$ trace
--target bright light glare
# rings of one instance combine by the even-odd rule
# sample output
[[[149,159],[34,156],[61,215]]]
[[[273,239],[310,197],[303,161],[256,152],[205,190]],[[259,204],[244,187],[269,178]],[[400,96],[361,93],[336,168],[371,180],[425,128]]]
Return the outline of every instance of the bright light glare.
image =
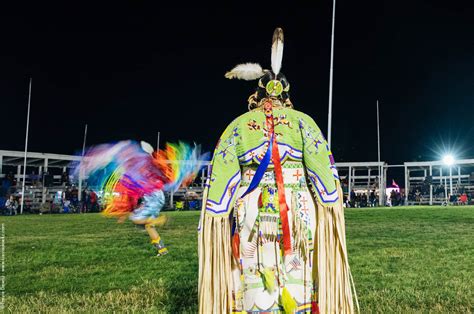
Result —
[[[453,155],[449,154],[448,154],[444,156],[443,159],[444,164],[445,164],[449,166],[453,165],[455,161],[455,159]]]

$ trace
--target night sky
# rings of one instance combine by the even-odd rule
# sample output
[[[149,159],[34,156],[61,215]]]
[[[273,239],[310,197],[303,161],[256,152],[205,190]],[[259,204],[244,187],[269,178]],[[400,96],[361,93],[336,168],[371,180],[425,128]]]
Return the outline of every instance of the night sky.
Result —
[[[0,150],[24,150],[28,79],[33,77],[29,151],[71,154],[81,149],[85,123],[89,124],[88,145],[124,139],[145,140],[155,145],[157,131],[161,132],[161,141],[197,141],[210,151],[226,125],[239,115],[247,111],[247,98],[254,90],[256,82],[225,80],[224,73],[240,62],[257,62],[269,69],[271,38],[274,28],[280,25],[285,33],[285,48],[282,71],[291,83],[291,98],[296,108],[312,116],[326,134],[327,118],[332,1],[316,1],[315,7],[296,6],[291,0],[281,4],[266,2],[263,7],[242,4],[226,8],[181,6],[172,8],[137,0],[105,7],[79,6],[78,2],[68,2],[68,7],[46,6],[1,9],[0,83],[1,129]],[[333,152],[337,161],[372,161],[377,159],[376,100],[380,100],[381,116],[382,160],[398,164],[406,161],[438,159],[443,149],[453,149],[461,157],[474,157],[474,109],[474,5],[472,1],[359,1],[337,0],[333,117]]]

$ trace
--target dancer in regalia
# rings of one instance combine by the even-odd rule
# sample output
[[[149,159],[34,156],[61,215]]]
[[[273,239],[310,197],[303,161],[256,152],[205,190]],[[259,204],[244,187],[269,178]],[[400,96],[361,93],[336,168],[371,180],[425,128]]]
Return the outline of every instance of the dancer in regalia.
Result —
[[[290,85],[280,70],[283,52],[283,32],[278,27],[274,32],[271,57],[271,70],[263,70],[260,65],[249,63],[238,65],[224,76],[230,79],[258,80],[258,89],[248,99],[249,111],[233,121],[223,133],[216,147],[204,199],[199,231],[199,313],[304,313],[308,312],[335,313],[353,313],[357,303],[347,256],[342,193],[338,175],[331,152],[321,131],[311,117],[294,109],[289,96]]]
[[[165,204],[165,198],[164,191],[173,191],[192,182],[207,156],[200,154],[200,148],[196,145],[192,147],[184,143],[174,144],[167,144],[166,149],[155,152],[151,146],[144,142],[138,143],[134,141],[123,141],[113,144],[104,144],[90,148],[77,167],[75,171],[76,176],[87,177],[89,186],[93,188],[97,194],[102,195],[103,215],[118,218],[119,222],[123,222],[128,218],[135,224],[144,226],[150,238],[152,245],[157,249],[157,256],[165,255],[168,251],[155,227],[165,224],[167,220],[165,215],[159,216],[161,210]]]

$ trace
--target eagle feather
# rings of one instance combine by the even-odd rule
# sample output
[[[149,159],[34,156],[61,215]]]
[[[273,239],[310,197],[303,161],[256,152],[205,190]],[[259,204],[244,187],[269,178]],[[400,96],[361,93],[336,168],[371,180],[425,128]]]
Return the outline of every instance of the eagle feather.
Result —
[[[283,54],[284,38],[283,34],[283,30],[280,28],[276,28],[274,32],[272,41],[271,62],[271,66],[273,71],[275,75],[278,75],[281,69]]]

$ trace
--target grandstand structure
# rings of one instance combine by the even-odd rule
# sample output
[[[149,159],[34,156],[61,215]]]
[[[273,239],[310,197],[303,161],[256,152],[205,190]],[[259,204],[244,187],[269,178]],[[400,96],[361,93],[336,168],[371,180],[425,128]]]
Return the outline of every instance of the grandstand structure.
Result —
[[[3,194],[12,194],[20,196],[22,182],[25,180],[25,194],[24,201],[30,211],[38,212],[42,204],[49,202],[53,203],[56,200],[61,197],[63,192],[69,187],[81,190],[82,182],[71,180],[70,174],[70,170],[74,167],[74,163],[81,161],[81,156],[66,155],[46,153],[27,152],[26,159],[26,174],[24,179],[23,174],[23,170],[25,152],[15,151],[0,150],[0,181],[11,175],[14,184]],[[193,198],[202,198],[202,195],[210,163],[205,161],[206,167],[203,168],[197,180],[189,187],[185,189],[180,189],[167,195],[170,207],[174,207],[176,199],[185,199],[189,196]],[[71,186],[64,181],[63,173],[66,173],[71,184]],[[81,197],[81,193],[77,193],[77,197],[80,202]],[[4,199],[6,195],[0,195]],[[4,205],[0,203],[0,208]],[[83,181],[87,181],[86,177]],[[87,183],[83,185],[86,187]]]
[[[23,180],[25,180],[25,202],[31,210],[36,211],[47,201],[53,201],[55,197],[65,189],[61,182],[62,173],[68,172],[68,168],[71,168],[74,161],[79,161],[80,157],[76,156],[46,153],[27,152],[26,157],[26,166],[27,170],[25,178],[23,178],[23,169],[25,152],[15,151],[0,150],[0,178],[5,179],[10,173],[15,184],[10,191],[5,191],[5,193],[9,193],[13,192],[17,194],[21,189],[20,187]]]
[[[452,203],[451,197],[465,193],[472,199],[474,196],[474,159],[463,159],[455,161],[451,166],[442,161],[404,162],[405,176],[405,203],[408,205],[432,205]]]
[[[26,165],[27,169],[35,169],[37,170],[36,174],[39,174],[52,168],[56,169],[60,169],[64,172],[71,167],[71,163],[75,161],[79,161],[81,157],[79,156],[63,155],[59,154],[45,153],[27,152],[26,157]],[[22,170],[24,162],[25,153],[18,151],[12,151],[0,150],[0,178],[4,178],[8,170],[5,169],[9,168],[13,172],[13,168],[16,173],[15,177],[19,179],[23,179]],[[27,174],[27,182],[30,180],[31,176]],[[55,177],[56,179],[60,179],[60,175]]]
[[[376,195],[378,205],[383,206],[387,204],[387,197],[385,192],[387,188],[387,170],[391,167],[404,167],[405,176],[404,205],[426,205],[447,204],[450,200],[450,196],[465,193],[474,200],[474,159],[455,160],[454,165],[447,165],[442,161],[406,162],[402,165],[389,165],[385,162],[336,162],[345,198],[350,202],[352,195],[364,195],[368,197],[371,193]],[[70,169],[74,166],[74,162],[79,162],[82,157],[78,156],[44,153],[28,152],[26,156],[26,175],[23,179],[24,152],[0,150],[0,179],[12,178],[15,183],[9,192],[4,190],[4,194],[15,193],[19,196],[21,184],[25,179],[25,203],[32,212],[38,211],[41,205],[48,201],[52,202],[61,195],[70,186],[80,190],[81,182],[71,180],[71,184],[63,182],[65,173],[70,181]],[[168,208],[175,208],[176,202],[188,199],[201,200],[206,180],[210,167],[210,162],[205,162],[205,166],[194,183],[186,189],[182,189],[167,194]],[[82,193],[77,193],[79,201]]]
[[[382,193],[382,197],[380,197],[380,190],[385,191],[386,185],[386,171],[387,173],[386,163],[382,161],[378,162],[374,161],[375,162],[337,162],[336,165],[342,185],[343,191],[349,201],[351,201],[351,193],[370,195],[371,191],[375,191],[378,200],[378,204],[382,207],[385,203],[385,193]]]

